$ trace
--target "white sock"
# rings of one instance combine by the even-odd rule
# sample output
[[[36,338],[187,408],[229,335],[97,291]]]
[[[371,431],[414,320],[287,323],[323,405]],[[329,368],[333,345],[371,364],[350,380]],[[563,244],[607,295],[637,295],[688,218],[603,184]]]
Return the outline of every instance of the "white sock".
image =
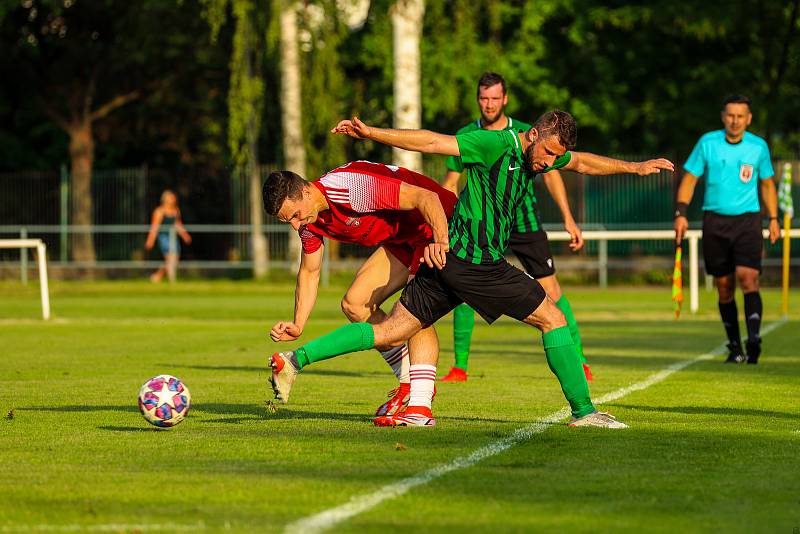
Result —
[[[391,368],[395,375],[401,383],[409,383],[409,370],[410,360],[407,345],[404,345],[381,352],[381,355]]]
[[[436,365],[417,364],[415,365],[410,365],[410,397],[409,406],[431,408],[436,376]]]

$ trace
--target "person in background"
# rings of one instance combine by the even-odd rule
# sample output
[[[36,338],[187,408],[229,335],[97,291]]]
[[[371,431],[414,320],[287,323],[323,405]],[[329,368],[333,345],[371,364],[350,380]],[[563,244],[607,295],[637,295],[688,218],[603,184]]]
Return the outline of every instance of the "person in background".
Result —
[[[185,244],[190,244],[192,240],[190,235],[183,225],[175,193],[170,190],[164,190],[161,196],[160,205],[153,210],[150,228],[145,245],[146,250],[151,250],[157,242],[160,250],[164,257],[164,264],[151,274],[150,279],[153,283],[160,282],[166,274],[171,282],[174,282],[181,250],[180,242],[176,239],[174,241],[170,239],[170,230],[174,226],[176,233]]]
[[[724,128],[706,133],[698,141],[684,166],[685,173],[678,189],[674,222],[677,244],[681,242],[688,228],[687,211],[699,178],[705,177],[705,187],[702,241],[706,272],[714,277],[719,297],[718,306],[728,340],[729,355],[725,363],[740,363],[757,364],[761,351],[760,327],[763,309],[759,288],[763,248],[761,207],[759,201],[759,191],[763,199],[769,219],[769,236],[772,244],[779,238],[776,189],[773,180],[774,172],[767,143],[764,139],[746,131],[752,120],[750,99],[742,95],[731,95],[723,101],[721,116]],[[735,293],[737,282],[743,293],[745,322],[747,330],[746,358],[742,347]]]

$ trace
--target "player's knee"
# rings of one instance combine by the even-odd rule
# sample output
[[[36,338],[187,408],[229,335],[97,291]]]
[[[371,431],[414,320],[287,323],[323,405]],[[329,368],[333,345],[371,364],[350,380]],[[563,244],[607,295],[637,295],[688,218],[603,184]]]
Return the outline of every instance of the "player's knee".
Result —
[[[566,318],[548,295],[540,305],[525,321],[525,322],[534,326],[545,332],[561,327],[566,326]]]
[[[406,340],[397,335],[395,330],[385,326],[386,322],[385,322],[374,325],[374,343],[376,348],[381,351],[389,350],[389,349],[403,345]]]
[[[370,312],[365,303],[360,302],[356,302],[347,295],[341,300],[341,308],[345,316],[352,322],[366,322],[370,316]]]

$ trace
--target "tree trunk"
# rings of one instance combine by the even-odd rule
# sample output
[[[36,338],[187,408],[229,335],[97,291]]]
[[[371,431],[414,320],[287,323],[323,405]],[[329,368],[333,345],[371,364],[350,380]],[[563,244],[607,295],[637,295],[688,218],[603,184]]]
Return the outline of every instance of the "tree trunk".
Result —
[[[80,226],[91,227],[92,223],[92,194],[91,187],[94,152],[94,144],[92,130],[92,122],[90,118],[86,117],[72,122],[67,130],[70,138],[69,151],[71,162],[71,224]],[[92,232],[79,231],[73,235],[72,257],[74,261],[94,264],[96,260]]]
[[[284,165],[286,169],[305,177],[306,171],[306,157],[302,126],[300,64],[297,30],[297,4],[293,2],[285,2],[280,18],[281,36],[280,40],[281,70],[281,102],[283,141]],[[299,266],[301,246],[299,237],[295,232],[290,232],[289,237],[288,259],[292,265]]]
[[[263,210],[261,196],[261,181],[259,165],[258,136],[259,122],[255,116],[251,115],[247,122],[247,133],[248,153],[247,170],[249,186],[250,219],[251,227],[251,247],[253,263],[253,274],[256,279],[265,277],[268,272],[268,251],[267,242],[263,230]],[[251,79],[253,75],[253,67],[254,55],[250,53],[247,60],[247,79]],[[260,105],[255,107],[260,110]]]
[[[397,0],[390,10],[393,32],[394,84],[394,128],[403,129],[419,129],[421,125],[420,41],[425,7],[424,0]],[[422,172],[422,154],[393,148],[393,161],[397,165]]]

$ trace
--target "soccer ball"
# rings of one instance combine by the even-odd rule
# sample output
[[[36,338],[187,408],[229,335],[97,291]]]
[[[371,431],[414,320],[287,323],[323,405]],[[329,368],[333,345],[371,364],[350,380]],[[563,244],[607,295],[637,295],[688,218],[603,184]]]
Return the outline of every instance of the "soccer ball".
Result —
[[[150,423],[159,427],[172,427],[181,422],[188,413],[191,403],[191,396],[189,390],[181,380],[173,376],[164,374],[156,376],[146,381],[139,391],[138,400],[139,408],[144,418]]]

